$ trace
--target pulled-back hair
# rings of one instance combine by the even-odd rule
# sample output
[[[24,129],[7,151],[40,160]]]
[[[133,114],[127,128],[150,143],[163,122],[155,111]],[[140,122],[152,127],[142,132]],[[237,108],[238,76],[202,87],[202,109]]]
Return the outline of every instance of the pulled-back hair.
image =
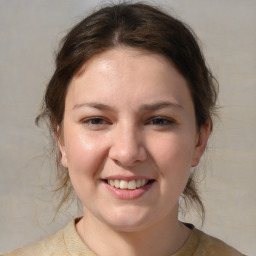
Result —
[[[193,100],[196,118],[197,127],[199,128],[208,122],[212,125],[212,117],[214,112],[217,95],[217,83],[211,73],[206,64],[202,53],[199,46],[197,37],[187,25],[166,13],[158,8],[146,4],[138,3],[133,4],[123,3],[102,8],[84,19],[71,29],[71,30],[64,38],[61,46],[56,58],[56,69],[47,87],[43,102],[41,114],[37,117],[37,121],[42,117],[47,118],[51,133],[56,143],[56,138],[60,135],[58,129],[62,124],[65,106],[65,100],[68,87],[72,78],[85,62],[96,55],[112,48],[123,46],[127,46],[162,55],[174,64],[177,69],[186,79]],[[58,190],[62,192],[62,200],[59,206],[69,198],[72,193],[72,188],[68,172],[60,163],[61,154],[56,146],[56,154]],[[183,194],[186,202],[195,203],[201,210],[202,215],[204,215],[204,209],[203,204],[199,196],[193,178],[191,174]]]

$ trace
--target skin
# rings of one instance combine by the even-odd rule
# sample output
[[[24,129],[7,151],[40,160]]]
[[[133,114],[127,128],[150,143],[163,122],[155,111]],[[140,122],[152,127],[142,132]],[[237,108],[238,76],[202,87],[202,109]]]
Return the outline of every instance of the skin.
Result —
[[[62,154],[62,165],[68,168],[71,180],[74,188],[83,205],[84,217],[77,223],[77,231],[85,243],[99,255],[132,255],[169,255],[180,249],[192,231],[178,221],[178,200],[187,183],[191,167],[197,165],[205,149],[211,125],[206,124],[198,129],[195,116],[193,102],[185,79],[165,57],[158,55],[126,47],[121,47],[106,51],[90,59],[73,78],[69,86],[66,98],[61,140],[59,142],[59,147]],[[138,198],[130,199],[120,199],[111,193],[104,180],[115,175],[127,178],[136,177],[142,177],[153,180],[151,187]]]

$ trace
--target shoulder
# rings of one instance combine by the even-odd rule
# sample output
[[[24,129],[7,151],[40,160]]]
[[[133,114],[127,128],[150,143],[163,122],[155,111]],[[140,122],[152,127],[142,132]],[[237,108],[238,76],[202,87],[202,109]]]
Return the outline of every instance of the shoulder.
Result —
[[[96,256],[94,252],[93,252],[84,244],[76,230],[76,223],[82,218],[77,218],[71,222],[62,230],[53,235],[27,247],[26,248],[18,249],[12,252],[1,255],[4,256],[61,256],[79,255],[90,256]]]
[[[36,243],[29,245],[28,247],[17,249],[9,253],[4,254],[1,256],[41,256],[60,255],[65,256],[69,255],[68,251],[66,249],[64,238],[64,231],[62,230],[55,234],[40,241]]]
[[[198,237],[198,245],[195,253],[194,256],[200,256],[204,255],[211,256],[244,256],[240,252],[235,249],[224,242],[216,238],[206,234],[203,232],[196,229],[194,231]]]

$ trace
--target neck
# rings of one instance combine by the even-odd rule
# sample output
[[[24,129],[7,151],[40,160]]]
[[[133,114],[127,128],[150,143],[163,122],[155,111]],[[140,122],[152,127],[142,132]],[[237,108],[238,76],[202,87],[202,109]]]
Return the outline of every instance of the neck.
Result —
[[[87,213],[77,224],[77,230],[80,236],[90,249],[94,251],[97,255],[106,256],[121,255],[126,256],[149,255],[147,256],[160,255],[171,255],[178,251],[184,244],[190,236],[191,232],[185,225],[178,221],[177,214],[175,219],[171,218],[171,216],[167,216],[166,219],[149,227],[130,232],[116,230],[100,221],[90,214]]]

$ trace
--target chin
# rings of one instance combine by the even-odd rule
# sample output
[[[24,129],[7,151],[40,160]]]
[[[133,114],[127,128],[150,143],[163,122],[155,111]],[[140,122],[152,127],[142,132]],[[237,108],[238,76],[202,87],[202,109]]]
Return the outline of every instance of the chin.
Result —
[[[109,216],[101,216],[103,217],[103,221],[114,230],[116,230],[124,232],[133,232],[141,230],[145,228],[150,225],[150,218],[149,214],[144,211],[140,211],[136,210],[127,209],[124,211],[112,211],[112,214]],[[152,220],[154,219],[152,215]]]
[[[129,221],[125,222],[126,221],[121,221],[123,222],[108,223],[112,230],[115,230],[121,232],[136,232],[140,231],[144,229],[148,226],[150,226],[151,225],[147,225],[145,221],[132,221],[134,222]]]

